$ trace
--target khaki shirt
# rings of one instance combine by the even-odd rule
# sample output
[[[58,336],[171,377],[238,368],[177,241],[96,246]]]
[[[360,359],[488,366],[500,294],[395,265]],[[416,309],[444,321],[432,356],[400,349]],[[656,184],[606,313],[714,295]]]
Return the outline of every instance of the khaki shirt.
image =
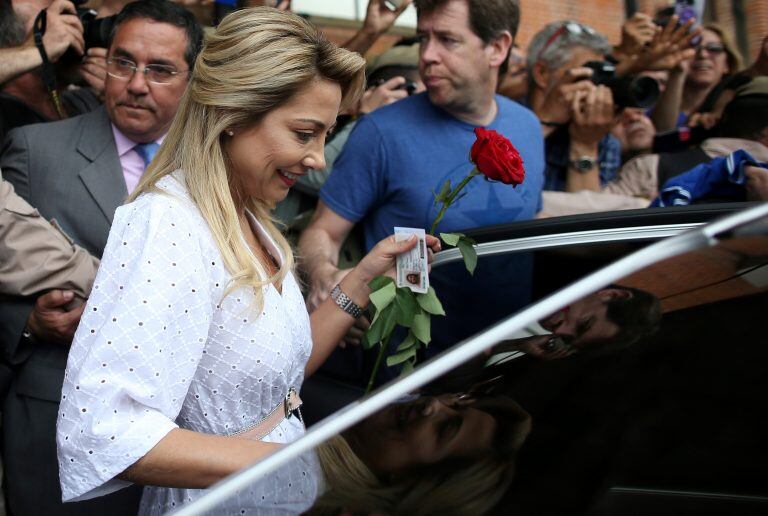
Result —
[[[75,295],[82,298],[87,298],[91,289],[99,262],[86,251],[73,243],[53,220],[49,223],[31,206],[13,191],[13,187],[0,177],[0,293],[21,296],[38,295],[52,289],[68,289],[74,291]]]

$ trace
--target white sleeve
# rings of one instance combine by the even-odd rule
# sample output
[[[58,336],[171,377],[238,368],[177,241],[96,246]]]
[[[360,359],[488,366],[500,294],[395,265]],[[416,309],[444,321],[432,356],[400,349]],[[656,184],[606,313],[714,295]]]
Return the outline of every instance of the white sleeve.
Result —
[[[66,370],[57,425],[58,460],[63,501],[81,500],[104,495],[130,484],[114,478],[144,455],[172,430],[203,351],[213,310],[215,306],[201,249],[199,227],[179,201],[160,194],[150,194],[117,210],[94,286],[73,342]]]

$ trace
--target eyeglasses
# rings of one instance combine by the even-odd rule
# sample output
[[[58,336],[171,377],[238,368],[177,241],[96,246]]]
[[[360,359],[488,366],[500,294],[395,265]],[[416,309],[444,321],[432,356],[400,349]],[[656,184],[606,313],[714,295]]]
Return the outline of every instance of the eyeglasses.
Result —
[[[595,30],[588,26],[580,24],[576,22],[566,22],[549,37],[538,53],[536,59],[538,61],[546,50],[561,36],[566,33],[573,36],[577,36],[583,33],[591,36],[597,33]]]
[[[154,84],[165,84],[169,83],[179,74],[188,72],[190,70],[177,70],[171,66],[159,64],[151,64],[147,65],[141,69],[132,61],[122,58],[107,58],[107,73],[112,77],[122,80],[130,80],[138,70],[144,74],[147,81]]]
[[[709,43],[705,44],[701,44],[695,47],[697,53],[705,49],[708,53],[715,55],[719,54],[725,51],[724,45],[719,43]]]

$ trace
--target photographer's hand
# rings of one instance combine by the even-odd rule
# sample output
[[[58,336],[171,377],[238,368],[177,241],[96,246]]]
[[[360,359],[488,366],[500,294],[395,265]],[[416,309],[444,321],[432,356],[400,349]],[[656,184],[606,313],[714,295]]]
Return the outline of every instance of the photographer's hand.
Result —
[[[367,114],[383,106],[397,101],[407,97],[409,93],[402,87],[406,82],[406,78],[400,77],[394,77],[376,87],[366,90],[360,102],[358,114]]]
[[[695,19],[689,20],[684,24],[678,26],[678,18],[674,15],[665,28],[657,27],[655,35],[649,44],[645,46],[638,52],[622,60],[617,66],[616,75],[633,75],[646,70],[671,70],[681,65],[681,63],[694,57],[695,49],[691,47],[691,43],[701,32],[700,28],[692,29]]]
[[[585,190],[600,191],[599,167],[597,163],[598,155],[598,145],[601,139],[610,131],[617,121],[611,89],[601,85],[588,92],[580,92],[574,96],[572,106],[573,118],[569,126],[570,146],[569,159],[575,160],[585,157],[592,158],[596,164],[591,170],[583,171],[577,171],[569,167],[566,182],[566,190],[570,192]]]
[[[74,4],[67,0],[55,0],[47,9],[47,24],[46,31],[43,37],[43,45],[50,61],[54,62],[60,58],[68,48],[72,47],[81,56],[85,50],[85,44],[83,36],[83,27],[77,16]],[[34,45],[33,36],[30,43]]]
[[[573,100],[578,93],[587,93],[596,87],[589,79],[593,74],[593,70],[585,67],[580,67],[567,70],[556,84],[552,86],[547,93],[541,106],[534,110],[542,124],[542,128],[545,137],[555,130],[558,124],[566,125],[571,119]]]
[[[103,98],[106,76],[107,76],[106,65],[107,49],[103,48],[92,47],[88,49],[80,68],[81,75],[85,81],[94,91],[99,98]]]

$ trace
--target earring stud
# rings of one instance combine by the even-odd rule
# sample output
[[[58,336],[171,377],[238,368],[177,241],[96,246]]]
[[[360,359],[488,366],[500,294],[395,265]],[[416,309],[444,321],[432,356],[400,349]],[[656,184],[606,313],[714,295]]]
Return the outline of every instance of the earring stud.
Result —
[[[231,137],[234,136],[234,132],[232,130],[228,130],[227,129],[226,134]]]

